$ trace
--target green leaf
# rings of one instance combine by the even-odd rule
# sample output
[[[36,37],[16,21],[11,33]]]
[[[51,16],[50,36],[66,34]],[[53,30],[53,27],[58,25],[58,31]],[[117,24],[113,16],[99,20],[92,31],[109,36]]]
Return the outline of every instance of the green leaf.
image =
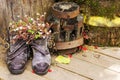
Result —
[[[59,57],[55,57],[57,58],[54,60],[60,63],[66,64],[70,63],[70,58],[65,57],[61,55],[57,56]]]
[[[19,24],[19,22],[16,22],[17,27]]]
[[[29,21],[31,24],[33,22],[30,18]]]
[[[34,31],[32,30],[28,30],[29,33],[34,34]]]
[[[22,22],[22,25],[25,26],[27,24],[24,22]]]
[[[41,37],[41,35],[40,34],[36,34],[35,37],[35,39],[37,39]]]

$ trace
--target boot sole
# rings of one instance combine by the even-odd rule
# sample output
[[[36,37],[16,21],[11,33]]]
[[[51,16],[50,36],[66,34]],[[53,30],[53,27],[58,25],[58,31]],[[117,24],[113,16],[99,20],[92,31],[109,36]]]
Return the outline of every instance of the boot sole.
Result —
[[[12,70],[9,68],[8,68],[11,74],[16,74],[14,75],[20,74],[24,72],[25,68],[18,70]]]
[[[47,74],[49,69],[50,69],[50,65],[44,72],[34,72],[39,75],[43,75]],[[32,69],[34,70],[33,66]]]

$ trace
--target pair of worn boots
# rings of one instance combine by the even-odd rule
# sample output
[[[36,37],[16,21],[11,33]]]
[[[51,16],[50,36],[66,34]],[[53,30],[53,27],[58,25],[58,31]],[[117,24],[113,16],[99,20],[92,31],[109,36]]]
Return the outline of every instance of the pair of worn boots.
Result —
[[[26,64],[30,57],[32,51],[33,58],[32,56],[32,68],[35,73],[41,75],[43,75],[47,73],[51,63],[51,56],[49,50],[47,46],[47,38],[43,39],[42,37],[42,39],[38,39],[31,41],[28,45],[25,40],[21,39],[18,39],[14,44],[10,44],[10,48],[8,52],[7,59],[7,64],[9,71],[13,74],[18,74],[22,73],[25,69]]]

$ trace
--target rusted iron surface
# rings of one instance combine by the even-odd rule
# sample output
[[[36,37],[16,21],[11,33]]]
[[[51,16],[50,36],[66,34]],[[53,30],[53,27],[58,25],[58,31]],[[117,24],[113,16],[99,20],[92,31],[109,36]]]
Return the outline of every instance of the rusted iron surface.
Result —
[[[58,50],[71,49],[79,46],[83,44],[83,38],[82,37],[80,38],[72,41],[66,42],[56,42],[56,49]]]
[[[76,48],[75,50],[72,49],[79,47],[77,46],[83,45],[84,42],[82,33],[83,33],[84,26],[83,25],[83,18],[80,14],[79,9],[79,5],[75,4],[77,3],[69,2],[57,2],[59,3],[55,3],[52,7],[52,11],[55,22],[56,25],[57,23],[57,25],[53,27],[54,33],[58,33],[54,35],[55,39],[55,49],[59,51],[71,52],[75,52]]]
[[[82,33],[84,28],[83,21],[83,19],[82,19],[77,22],[79,23],[76,23],[77,27],[76,29],[77,31],[76,33],[77,37],[76,35],[77,40],[81,35],[82,37]]]
[[[69,18],[73,18],[79,15],[79,6],[77,4],[69,2],[61,2],[54,4],[52,7],[52,11],[55,17],[67,19]]]
[[[78,47],[70,49],[58,50],[57,53],[62,54],[68,54],[68,55],[73,53],[77,53],[75,52],[79,51]]]
[[[67,26],[63,26],[63,29],[66,31],[73,30],[74,29],[74,25],[65,25]]]

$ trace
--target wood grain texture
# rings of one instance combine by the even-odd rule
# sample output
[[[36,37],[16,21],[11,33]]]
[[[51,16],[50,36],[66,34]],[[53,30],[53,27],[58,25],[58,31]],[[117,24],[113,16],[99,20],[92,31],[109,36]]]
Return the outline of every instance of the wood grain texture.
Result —
[[[23,74],[18,75],[14,75],[10,74],[9,69],[8,71],[7,66],[5,62],[5,57],[2,59],[0,59],[0,80],[19,80],[17,79],[22,80],[35,80],[33,79],[38,80],[120,80],[120,71],[119,60],[115,58],[102,54],[100,54],[96,52],[91,51],[87,51],[83,53],[83,54],[79,53],[75,55],[75,53],[71,59],[71,62],[68,64],[60,64],[55,62],[55,64],[51,66],[51,68],[52,72],[50,72],[47,74],[43,76],[35,75],[37,74],[32,73],[31,62],[31,61],[27,63],[30,63],[26,65],[27,68]],[[55,60],[55,56],[51,57],[53,58],[53,63]],[[100,56],[99,58],[95,58],[98,57],[99,54]],[[2,52],[1,48],[0,49]],[[84,56],[82,55],[84,54]]]
[[[56,66],[51,66],[51,68],[52,72],[48,72],[46,75],[42,76],[40,76],[32,72],[32,69],[31,62],[30,60],[26,66],[27,68],[22,74],[18,75],[12,75],[7,68],[7,67],[4,60],[0,60],[1,64],[0,62],[0,80],[91,80],[79,75],[66,70],[58,67]]]
[[[120,60],[120,48],[118,47],[100,47],[97,49],[92,50],[95,51],[97,53],[98,53],[112,57],[117,59]]]
[[[72,57],[71,62],[69,65],[65,64],[57,64],[58,66],[71,71],[78,74],[83,75],[86,77],[90,78],[94,80],[120,80],[120,73],[115,72],[103,67],[98,66],[85,61],[79,59],[73,58]]]
[[[1,78],[4,80],[19,80],[17,79],[22,80],[50,80],[48,79],[43,77],[32,73],[32,72],[26,70],[23,74],[17,75],[13,75],[10,73],[9,72],[5,67],[2,67],[0,66],[1,71],[0,72],[1,72],[0,77]]]
[[[75,58],[83,60],[91,63],[97,65],[108,69],[113,71],[118,72],[120,73],[120,60],[117,59],[112,57],[107,56],[103,54],[97,53],[93,51],[84,51],[86,52],[75,54],[77,55],[74,55]],[[111,52],[112,54],[112,51]]]
[[[8,26],[7,15],[7,4],[5,0],[0,0],[0,35],[3,39],[5,37],[2,35],[6,35],[6,27]]]
[[[63,69],[54,65],[52,65],[50,69],[51,70],[53,71],[47,73],[47,74],[43,76],[41,76],[50,80],[91,80],[87,78],[85,78],[85,77],[71,72],[66,70],[67,69]],[[28,65],[26,71],[32,72],[31,61],[26,65]],[[55,57],[52,57],[53,60]]]
[[[0,80],[50,80],[46,78],[35,74],[33,73],[32,72],[32,71],[25,70],[23,74],[15,75],[11,74],[8,69],[6,64],[5,60],[1,59],[3,60],[0,59]],[[27,65],[26,66],[27,68]]]
[[[49,78],[51,80],[91,80],[89,79],[79,75],[66,70],[58,67],[54,67],[52,66],[51,68],[52,72],[47,74],[48,75],[43,76]]]

